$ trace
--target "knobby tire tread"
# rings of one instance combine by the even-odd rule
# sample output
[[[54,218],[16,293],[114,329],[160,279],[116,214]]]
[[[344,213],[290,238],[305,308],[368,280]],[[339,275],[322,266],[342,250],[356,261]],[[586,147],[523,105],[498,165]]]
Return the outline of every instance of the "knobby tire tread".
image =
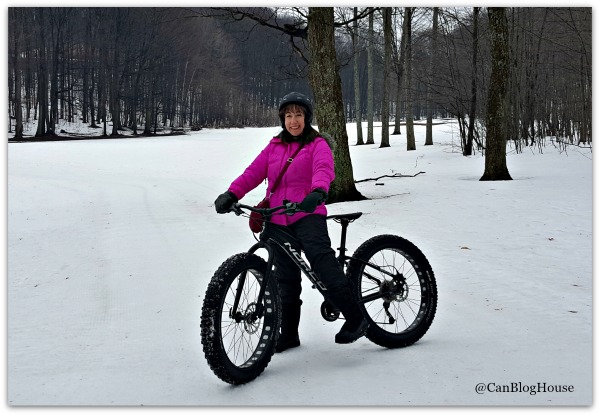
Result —
[[[394,249],[408,259],[419,274],[419,278],[425,286],[426,304],[426,309],[423,317],[417,326],[399,333],[391,333],[381,328],[370,319],[363,303],[361,306],[367,318],[371,320],[371,324],[365,336],[374,343],[386,348],[397,348],[410,346],[422,338],[432,324],[437,308],[437,286],[434,273],[429,262],[423,253],[411,242],[397,235],[378,235],[367,240],[355,251],[353,257],[359,259],[350,261],[347,271],[355,295],[359,300],[361,296],[360,288],[363,265],[360,260],[367,261],[377,253],[385,249]]]
[[[214,274],[207,288],[202,308],[201,323],[201,340],[205,357],[209,366],[216,376],[225,382],[236,385],[243,384],[251,381],[260,375],[268,365],[274,353],[278,335],[281,318],[281,309],[276,278],[272,277],[268,282],[267,290],[272,293],[271,298],[274,315],[273,329],[268,335],[268,339],[260,357],[248,367],[241,368],[232,363],[227,357],[221,339],[221,324],[223,302],[229,288],[239,274],[246,269],[253,269],[259,271],[264,278],[267,267],[266,261],[258,256],[250,253],[243,253],[234,255],[225,261]]]

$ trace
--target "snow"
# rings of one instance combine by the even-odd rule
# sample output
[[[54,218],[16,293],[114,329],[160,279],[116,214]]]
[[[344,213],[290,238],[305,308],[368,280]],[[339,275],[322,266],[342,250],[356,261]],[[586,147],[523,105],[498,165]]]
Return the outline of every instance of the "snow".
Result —
[[[370,200],[329,205],[329,213],[365,212],[349,229],[349,250],[355,250],[362,241],[382,233],[398,234],[412,241],[425,253],[436,275],[439,297],[437,314],[428,334],[411,348],[387,350],[362,339],[350,345],[337,345],[333,339],[342,322],[326,322],[319,314],[320,295],[304,283],[300,347],[274,356],[264,373],[248,385],[233,387],[222,382],[210,371],[201,349],[199,320],[205,289],[214,271],[230,255],[247,250],[254,241],[244,218],[214,213],[213,201],[256,155],[278,128],[203,130],[185,136],[7,144],[7,402],[9,407],[64,406],[310,406],[408,407],[467,406],[588,406],[592,404],[592,197],[592,150],[570,146],[563,152],[549,142],[543,149],[527,148],[519,154],[509,147],[508,167],[514,181],[479,182],[484,169],[484,156],[461,156],[457,128],[450,122],[434,126],[434,146],[423,147],[425,127],[416,125],[417,150],[406,152],[405,135],[391,137],[391,147],[355,146],[355,124],[348,124],[355,180],[397,173],[417,176],[362,182],[356,186]],[[572,391],[528,393],[529,385],[572,385]],[[481,382],[491,389],[508,387],[522,392],[475,392]],[[249,204],[260,201],[263,185],[243,200]],[[329,225],[335,249],[339,240],[339,225]]]

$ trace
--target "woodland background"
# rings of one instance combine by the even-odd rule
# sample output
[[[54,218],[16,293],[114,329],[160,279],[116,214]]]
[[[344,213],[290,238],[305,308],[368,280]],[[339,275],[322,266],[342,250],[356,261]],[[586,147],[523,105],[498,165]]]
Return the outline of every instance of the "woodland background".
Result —
[[[278,124],[274,109],[283,95],[293,89],[311,94],[307,79],[306,43],[303,37],[307,11],[297,8],[260,8],[238,9],[256,19],[228,10],[182,8],[137,8],[9,7],[9,110],[12,130],[19,107],[24,108],[23,121],[36,120],[47,105],[46,124],[39,127],[38,134],[53,133],[58,119],[76,120],[102,126],[103,120],[114,120],[115,133],[125,128],[151,133],[162,127],[180,128],[270,126]],[[416,121],[425,118],[430,108],[434,117],[455,117],[467,123],[475,99],[475,120],[484,119],[490,56],[486,16],[477,8],[423,8],[371,8],[373,13],[350,23],[356,11],[351,8],[336,8],[336,46],[346,119],[350,122],[367,117],[370,104],[376,121],[382,117],[382,95],[388,91],[389,118],[400,121],[404,117],[407,91],[412,95],[411,109]],[[509,94],[515,132],[510,137],[529,141],[549,134],[583,142],[591,141],[591,86],[592,8],[508,8],[512,72]],[[384,9],[391,9],[391,39],[384,39]],[[406,19],[411,19],[410,58],[406,52]],[[383,80],[386,52],[392,75]],[[432,25],[433,9],[438,13],[436,33]],[[410,73],[406,73],[405,60],[412,60]]]
[[[35,138],[50,139],[70,134],[68,130],[55,131],[60,119],[101,129],[98,136],[148,135],[214,128],[277,126],[276,107],[281,96],[293,89],[313,96],[319,130],[330,135],[335,143],[336,180],[332,183],[329,200],[334,202],[364,199],[355,186],[348,144],[347,122],[356,122],[357,144],[375,144],[374,121],[381,121],[380,147],[390,147],[390,134],[401,134],[401,125],[405,125],[407,150],[416,150],[414,123],[424,119],[427,126],[425,145],[432,145],[432,120],[452,117],[458,121],[463,155],[481,151],[487,159],[482,180],[511,180],[506,164],[506,142],[512,140],[518,152],[525,146],[544,146],[548,136],[562,145],[588,145],[592,136],[591,8],[424,7],[192,8],[137,8],[9,7],[9,132],[15,141],[24,140],[24,123],[36,122]],[[362,121],[368,123],[364,139]]]

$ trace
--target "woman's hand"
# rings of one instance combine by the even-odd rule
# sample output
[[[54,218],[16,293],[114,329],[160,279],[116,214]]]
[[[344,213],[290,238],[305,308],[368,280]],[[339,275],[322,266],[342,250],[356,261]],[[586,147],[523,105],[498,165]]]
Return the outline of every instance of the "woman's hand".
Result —
[[[214,203],[216,212],[221,214],[228,213],[233,205],[239,200],[231,191],[226,191],[226,192],[218,196]]]
[[[303,201],[298,204],[298,209],[307,213],[313,213],[318,205],[319,205],[325,201],[327,197],[327,193],[322,189],[318,188],[313,191],[306,196]]]

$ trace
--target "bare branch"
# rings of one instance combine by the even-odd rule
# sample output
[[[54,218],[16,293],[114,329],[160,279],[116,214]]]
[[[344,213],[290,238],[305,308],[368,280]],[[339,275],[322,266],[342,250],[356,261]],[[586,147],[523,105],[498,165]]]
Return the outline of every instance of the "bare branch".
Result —
[[[426,173],[422,171],[412,175],[406,175],[399,173],[397,173],[393,175],[385,175],[374,178],[371,178],[359,180],[355,180],[355,183],[357,183],[369,181],[377,181],[383,178],[387,178],[408,177],[415,177],[418,175]]]

